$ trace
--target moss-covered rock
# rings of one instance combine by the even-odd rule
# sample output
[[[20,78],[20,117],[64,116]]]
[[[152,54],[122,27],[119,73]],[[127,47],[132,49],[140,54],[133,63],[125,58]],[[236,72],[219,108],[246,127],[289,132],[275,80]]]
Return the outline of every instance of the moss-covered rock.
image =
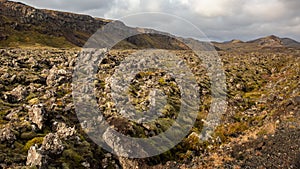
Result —
[[[42,144],[44,137],[36,137],[32,139],[27,142],[26,143],[22,150],[26,152],[30,149],[30,147],[36,144],[38,145],[38,146]]]

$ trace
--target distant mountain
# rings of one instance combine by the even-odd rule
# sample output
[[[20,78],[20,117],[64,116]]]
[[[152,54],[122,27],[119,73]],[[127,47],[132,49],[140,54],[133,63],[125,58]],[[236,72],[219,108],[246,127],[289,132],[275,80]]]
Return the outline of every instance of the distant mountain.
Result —
[[[300,43],[292,39],[288,38],[281,38],[282,44],[287,47],[295,47],[300,48]]]
[[[223,43],[232,44],[241,43],[245,43],[241,40],[237,39],[231,39],[233,40],[223,42]]]
[[[250,43],[254,43],[262,47],[283,47],[283,44],[280,38],[276,36],[272,35],[270,36],[265,37],[250,41],[247,42]]]
[[[281,38],[274,35],[271,35],[269,36],[257,39],[250,41],[246,42],[249,43],[253,43],[261,47],[293,47],[300,48],[300,43],[292,39],[288,38]]]

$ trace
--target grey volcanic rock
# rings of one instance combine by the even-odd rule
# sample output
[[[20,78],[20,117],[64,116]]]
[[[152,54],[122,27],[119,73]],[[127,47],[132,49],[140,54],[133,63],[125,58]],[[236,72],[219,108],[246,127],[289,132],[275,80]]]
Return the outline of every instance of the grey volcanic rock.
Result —
[[[28,152],[28,153],[26,165],[29,166],[39,166],[41,167],[45,165],[46,163],[44,156],[44,155],[41,154],[41,150],[38,150],[36,146],[31,146]]]
[[[143,156],[147,156],[147,151],[146,153],[143,149],[143,146],[131,141],[126,142],[126,141],[120,139],[113,131],[113,129],[107,129],[107,130],[103,135],[103,139],[106,143],[108,145],[119,155],[124,157],[133,156],[132,152],[128,151],[129,150],[133,149],[137,150],[136,149],[140,150],[138,155]],[[136,153],[135,155],[137,155]]]
[[[57,134],[59,138],[66,139],[70,137],[75,135],[76,133],[75,126],[71,128],[72,127],[66,127],[68,126],[64,123],[58,123],[57,127],[57,131],[56,134]]]
[[[69,127],[64,123],[56,123],[57,125],[57,132],[55,133],[50,133],[46,135],[43,139],[42,145],[39,148],[35,145],[31,146],[28,152],[26,165],[29,166],[34,166],[47,167],[47,160],[51,160],[55,155],[59,155],[64,151],[65,147],[63,140],[67,140],[71,138],[70,137],[74,136],[76,132],[75,127],[71,128]]]
[[[64,147],[60,137],[56,134],[50,133],[49,134],[45,136],[41,147],[41,150],[45,151],[50,154],[61,154],[64,149]]]
[[[10,103],[15,103],[20,101],[26,98],[26,97],[29,93],[27,88],[20,85],[18,86],[11,91],[10,92],[6,92],[4,95],[4,99],[8,101]]]
[[[7,127],[0,130],[0,141],[3,142],[13,143],[16,139],[16,137],[12,130],[8,127],[10,126],[7,126]]]
[[[67,74],[66,70],[62,69],[59,69],[55,66],[54,66],[50,69],[49,73],[48,78],[47,76],[46,82],[48,86],[56,86],[63,83],[67,81],[66,77],[65,77]]]
[[[25,98],[29,93],[26,87],[24,87],[20,85],[18,86],[11,91],[10,94],[15,97],[17,101],[19,101],[23,99],[25,99]]]
[[[37,104],[39,105],[33,105],[30,109],[28,113],[29,115],[29,119],[38,126],[39,129],[42,129],[44,124],[44,121],[46,117],[46,111],[43,105],[41,104]]]

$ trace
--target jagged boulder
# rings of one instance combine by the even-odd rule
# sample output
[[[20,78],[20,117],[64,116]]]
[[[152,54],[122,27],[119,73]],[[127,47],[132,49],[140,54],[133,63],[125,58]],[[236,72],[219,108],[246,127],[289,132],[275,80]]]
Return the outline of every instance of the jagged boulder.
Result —
[[[45,136],[42,144],[41,149],[42,150],[45,152],[47,152],[51,154],[59,154],[64,150],[64,146],[63,145],[60,137],[55,133],[56,134],[50,133]]]
[[[57,130],[56,134],[57,134],[59,138],[65,139],[75,135],[76,133],[75,126],[71,128],[72,127],[66,127],[68,126],[64,123],[58,123],[57,128]]]
[[[49,74],[46,80],[46,82],[48,86],[58,86],[58,85],[66,82],[67,81],[66,74],[67,76],[67,71],[63,69],[59,69],[55,66],[53,66],[51,70],[50,68]]]
[[[53,155],[61,155],[65,148],[63,141],[68,139],[76,134],[75,125],[73,128],[69,127],[64,123],[59,123],[55,122],[55,124],[57,132],[47,134],[44,138],[42,144],[39,148],[35,145],[30,147],[28,153],[26,165],[29,166],[33,166],[46,167],[47,165],[47,160],[51,160],[53,157]]]
[[[43,105],[41,104],[37,104],[39,105],[34,105],[30,108],[28,113],[29,115],[29,119],[38,126],[39,129],[42,129],[44,125],[44,122],[46,118],[46,111]]]
[[[41,167],[45,165],[46,163],[46,161],[43,154],[42,155],[41,150],[38,150],[36,146],[31,146],[28,152],[28,153],[26,165],[29,166],[37,166]]]
[[[138,149],[139,150],[138,155],[141,156],[147,156],[147,152],[144,151],[143,146],[138,143],[134,142],[133,141],[129,139],[127,140],[123,140],[117,136],[115,132],[113,132],[113,129],[109,128],[104,133],[102,137],[103,139],[106,143],[108,145],[119,155],[125,157],[135,156],[138,154],[132,154],[135,153],[129,150],[134,150]],[[126,143],[128,144],[123,144]]]
[[[20,101],[26,98],[26,95],[27,97],[29,93],[27,89],[27,88],[20,85],[18,86],[11,91],[6,93],[4,96],[5,100],[6,100],[10,103],[15,103]]]

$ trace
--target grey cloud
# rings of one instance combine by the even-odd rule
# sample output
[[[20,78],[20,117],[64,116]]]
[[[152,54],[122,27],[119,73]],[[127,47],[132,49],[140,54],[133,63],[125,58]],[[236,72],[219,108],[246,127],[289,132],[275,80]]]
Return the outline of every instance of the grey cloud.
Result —
[[[104,9],[109,10],[112,5],[113,5],[113,1],[105,0],[106,1],[100,0],[84,0],[86,1],[78,0],[33,0],[16,0],[22,2],[23,2],[26,4],[41,8],[49,8],[54,9],[71,11],[76,12],[80,12],[88,10],[95,10],[95,9],[99,10]]]
[[[300,37],[299,27],[300,23],[300,0],[269,0],[265,1],[253,0],[244,1],[236,0],[212,0],[208,1],[186,0],[96,0],[88,0],[84,1],[78,0],[53,0],[49,1],[43,0],[19,0],[21,1],[40,8],[47,8],[71,11],[76,13],[83,13],[99,17],[104,17],[110,19],[120,19],[133,26],[138,26],[162,29],[181,36],[203,36],[196,33],[186,24],[173,17],[166,17],[146,15],[138,15],[134,17],[123,17],[132,14],[144,12],[160,12],[179,16],[186,19],[191,22],[199,28],[212,40],[223,40],[238,39],[247,40],[262,36],[273,34],[280,36],[293,38],[299,41]]]

